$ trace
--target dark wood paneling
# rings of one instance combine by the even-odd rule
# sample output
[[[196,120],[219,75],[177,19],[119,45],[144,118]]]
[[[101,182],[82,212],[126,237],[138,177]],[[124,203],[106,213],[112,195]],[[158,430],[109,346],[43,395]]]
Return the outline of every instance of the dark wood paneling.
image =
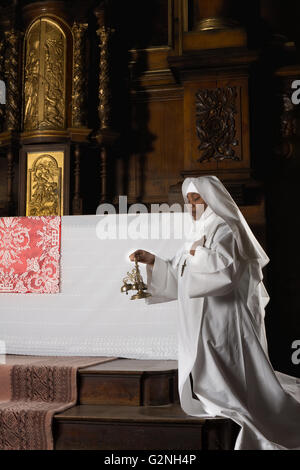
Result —
[[[218,75],[217,77],[195,81],[185,83],[184,106],[184,172],[194,171],[200,174],[204,172],[218,172],[218,170],[228,170],[231,177],[237,170],[250,169],[249,119],[248,78],[242,76],[238,78],[234,76],[222,79]],[[228,146],[228,148],[232,149],[236,158],[229,158],[219,159],[216,153],[208,160],[199,161],[204,152],[199,149],[199,145],[203,143],[209,145],[212,141],[198,138],[196,126],[197,117],[196,102],[196,93],[203,94],[206,90],[210,93],[214,93],[218,88],[225,97],[228,89],[234,89],[236,96],[234,100],[234,106],[235,110],[232,114],[234,123],[232,129],[234,136],[231,140],[236,140],[237,144]],[[217,114],[217,108],[212,108],[210,114],[208,105],[206,119],[201,120],[201,129],[205,131],[211,126],[210,119],[213,112],[216,112],[216,124],[222,113]],[[224,128],[221,132],[217,129],[213,132],[215,137],[219,133],[224,135],[220,140],[220,146],[227,148],[226,140],[227,138],[225,132],[231,132],[230,123],[223,118],[225,124]],[[228,109],[224,109],[223,116]]]
[[[118,0],[110,0],[109,4],[111,20],[116,28],[121,29],[126,28],[126,37],[129,49],[142,49],[161,46],[167,46],[169,42],[169,3],[172,7],[173,0],[142,0],[132,0],[125,2]],[[172,24],[170,21],[170,26],[172,29]]]
[[[200,450],[202,437],[201,426],[196,426],[164,425],[159,425],[147,424],[148,425],[131,424],[75,423],[60,422],[55,424],[55,450],[158,450]]]
[[[169,450],[233,449],[235,438],[240,427],[228,419],[218,418],[212,418],[206,419],[189,416],[177,405],[157,407],[92,406],[78,406],[56,415],[54,419],[54,433],[55,449],[60,450]]]
[[[161,92],[161,96],[153,100],[134,102],[134,125],[136,138],[135,147],[135,152],[131,155],[130,162],[130,174],[129,195],[133,198],[142,198],[143,202],[154,202],[167,201],[169,186],[177,182],[183,165],[183,104],[181,96],[181,89],[177,90],[177,98],[174,90],[170,98],[170,90],[166,89]],[[168,95],[164,100],[164,94]]]
[[[119,405],[152,406],[167,405],[178,401],[177,378],[177,361],[151,361],[118,359],[112,362],[95,366],[80,370],[78,383],[79,393],[79,403],[82,405]]]
[[[127,376],[86,375],[81,374],[79,381],[79,403],[85,405],[110,405],[114,404],[121,405],[135,405],[139,406],[141,403],[141,379],[140,374],[135,376]]]

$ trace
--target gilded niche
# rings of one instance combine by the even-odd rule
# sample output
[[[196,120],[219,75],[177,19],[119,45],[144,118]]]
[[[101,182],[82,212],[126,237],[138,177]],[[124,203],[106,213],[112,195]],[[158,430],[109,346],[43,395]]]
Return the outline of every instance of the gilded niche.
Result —
[[[25,45],[25,65],[24,88],[24,131],[33,130],[64,129],[66,120],[65,111],[65,106],[66,92],[65,88],[66,78],[66,37],[59,25],[49,18],[42,18],[34,22],[28,30],[26,34]]]
[[[236,104],[237,94],[236,87],[225,87],[227,88],[207,89],[199,90],[196,94],[196,128],[198,137],[200,141],[198,148],[201,152],[201,156],[197,161],[201,162],[205,161],[231,159],[236,160],[240,160],[235,151],[234,147],[238,146],[238,142],[236,138],[235,114],[237,113]]]
[[[27,162],[27,193],[26,216],[44,216],[63,215],[63,166],[64,154],[61,150],[50,154],[36,153],[28,153]]]

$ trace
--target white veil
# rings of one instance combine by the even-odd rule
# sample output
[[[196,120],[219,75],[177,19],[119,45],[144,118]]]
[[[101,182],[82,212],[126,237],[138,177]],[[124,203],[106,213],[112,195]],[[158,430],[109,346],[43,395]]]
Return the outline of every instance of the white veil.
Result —
[[[255,319],[264,318],[264,308],[270,299],[262,281],[263,279],[262,268],[270,261],[267,255],[255,237],[244,217],[229,193],[219,179],[216,176],[209,175],[196,178],[186,178],[182,185],[182,192],[185,204],[188,204],[187,191],[190,183],[193,183],[199,193],[209,207],[228,224],[231,229],[236,240],[240,255],[248,264],[249,274],[249,286],[247,300],[247,305]],[[257,312],[261,313],[258,317]]]

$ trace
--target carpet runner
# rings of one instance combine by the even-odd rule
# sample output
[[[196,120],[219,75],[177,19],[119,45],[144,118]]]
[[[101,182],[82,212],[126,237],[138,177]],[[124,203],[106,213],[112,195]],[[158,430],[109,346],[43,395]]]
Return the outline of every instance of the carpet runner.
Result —
[[[114,360],[114,357],[54,357],[32,356],[20,356],[8,355],[3,357],[0,366],[0,450],[53,450],[52,419],[54,414],[67,409],[75,405],[77,400],[77,369]]]

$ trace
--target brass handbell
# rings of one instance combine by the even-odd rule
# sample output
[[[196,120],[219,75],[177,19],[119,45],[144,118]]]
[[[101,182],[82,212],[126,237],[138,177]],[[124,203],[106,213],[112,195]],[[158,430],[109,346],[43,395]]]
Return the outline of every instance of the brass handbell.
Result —
[[[140,272],[137,260],[135,258],[135,266],[131,272],[127,272],[127,276],[123,280],[123,285],[121,288],[121,293],[126,292],[126,295],[128,295],[128,291],[136,289],[137,293],[131,296],[131,300],[141,299],[146,298],[152,295],[146,291],[147,287],[144,283]]]

